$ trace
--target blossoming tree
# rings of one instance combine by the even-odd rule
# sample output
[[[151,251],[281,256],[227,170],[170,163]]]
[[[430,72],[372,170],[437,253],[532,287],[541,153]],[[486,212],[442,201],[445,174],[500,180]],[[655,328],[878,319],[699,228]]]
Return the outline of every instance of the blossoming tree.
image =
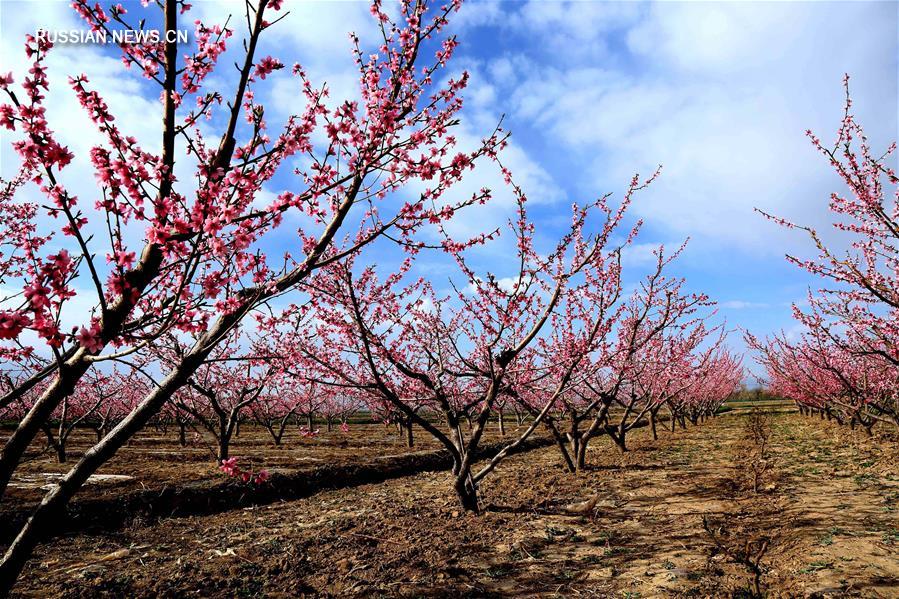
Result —
[[[6,280],[19,280],[22,293],[5,299],[0,328],[11,352],[20,352],[25,330],[34,330],[53,351],[53,361],[7,394],[3,406],[45,378],[52,380],[7,443],[0,458],[0,490],[4,489],[28,444],[93,363],[141,351],[167,332],[192,333],[196,340],[134,409],[76,464],[47,495],[0,561],[0,589],[10,588],[37,540],[87,478],[151,419],[194,374],[219,343],[250,313],[294,288],[317,269],[334,264],[378,238],[388,237],[413,252],[419,246],[415,234],[425,223],[439,223],[469,205],[489,200],[488,190],[463,198],[442,198],[479,158],[492,158],[504,145],[505,134],[497,128],[468,153],[459,151],[451,131],[456,126],[467,76],[437,79],[456,47],[454,38],[437,39],[459,2],[434,7],[425,2],[402,1],[395,20],[375,0],[371,10],[383,38],[370,54],[354,39],[361,100],[329,104],[327,86],[315,87],[298,64],[291,69],[304,106],[276,133],[270,133],[264,106],[256,100],[254,89],[283,65],[278,59],[257,56],[258,40],[276,23],[281,1],[246,3],[246,27],[235,81],[224,73],[216,81],[234,85],[228,92],[205,88],[233,31],[197,24],[196,47],[180,62],[176,35],[122,46],[122,60],[161,90],[162,154],[144,151],[128,136],[83,75],[70,82],[105,140],[90,155],[99,182],[96,206],[78,204],[55,177],[73,158],[54,138],[42,104],[50,83],[43,65],[50,43],[29,38],[26,50],[35,62],[20,99],[8,77],[2,81],[11,103],[2,107],[2,124],[21,132],[22,175],[4,186],[0,204],[4,229],[22,233],[1,240],[17,249],[1,265]],[[71,282],[77,277],[91,281],[97,295],[95,310],[73,336],[52,326],[60,306],[72,298]],[[138,27],[117,4],[106,10],[78,0],[74,7],[93,28]],[[284,225],[288,213],[300,214],[305,219],[286,255],[267,258],[262,242],[270,232]],[[85,226],[110,230],[106,283]],[[46,217],[63,219],[62,235],[73,240],[69,253],[47,251],[50,231],[42,229]],[[40,184],[51,204],[47,215],[15,193],[27,180]],[[177,0],[159,3],[166,32],[174,32],[189,5]],[[302,155],[305,159],[289,183],[276,177],[290,157]],[[177,179],[176,151],[179,147],[187,156],[188,178]],[[411,181],[424,181],[427,188],[410,196],[397,193]],[[199,124],[208,118],[220,136],[209,143]],[[287,188],[264,195],[265,185]]]
[[[750,345],[757,349],[773,390],[796,401],[800,406],[870,429],[878,421],[899,427],[899,396],[896,392],[896,383],[899,379],[899,286],[896,275],[899,270],[899,178],[888,160],[895,155],[895,141],[881,155],[874,151],[853,113],[847,77],[844,81],[846,92],[845,112],[832,146],[827,146],[809,130],[807,134],[815,148],[827,159],[845,185],[845,192],[831,194],[829,205],[835,231],[842,234],[839,241],[831,241],[814,229],[763,213],[768,218],[786,227],[805,231],[817,251],[816,259],[804,260],[788,254],[787,260],[820,278],[824,287],[809,295],[808,307],[804,309],[794,305],[793,311],[804,332],[795,342],[782,335],[763,341],[747,334]]]
[[[560,375],[530,426],[477,470],[474,465],[486,426],[501,396],[509,394],[524,370],[531,370],[538,339],[558,320],[611,293],[613,297],[620,282],[618,265],[621,247],[612,241],[635,192],[649,182],[634,178],[619,207],[612,209],[604,198],[585,206],[574,206],[570,231],[544,256],[534,246],[535,229],[525,211],[526,196],[506,175],[519,205],[516,219],[510,222],[507,233],[516,243],[515,271],[504,279],[497,273],[476,271],[468,257],[470,246],[445,241],[444,246],[457,262],[462,278],[449,295],[440,295],[425,279],[407,281],[411,258],[398,270],[380,279],[374,267],[356,269],[351,261],[333,265],[311,278],[308,285],[314,306],[306,316],[314,316],[318,326],[300,327],[294,345],[300,349],[307,367],[335,385],[365,390],[399,411],[438,440],[453,457],[453,488],[465,510],[478,511],[478,484],[533,433],[554,406],[606,323],[604,314],[569,340],[570,354],[551,358],[559,363]],[[428,409],[441,415],[442,428],[423,416],[415,407],[417,402],[426,401]],[[471,418],[471,429],[464,432],[460,422]],[[623,242],[628,244],[636,233],[635,227]]]

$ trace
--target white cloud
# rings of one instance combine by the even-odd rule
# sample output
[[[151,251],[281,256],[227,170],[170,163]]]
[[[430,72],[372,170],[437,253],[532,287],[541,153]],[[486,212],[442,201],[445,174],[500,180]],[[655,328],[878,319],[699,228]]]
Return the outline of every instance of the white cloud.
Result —
[[[709,243],[756,253],[782,252],[784,247],[807,247],[804,240],[765,221],[752,210],[758,207],[826,229],[828,193],[841,187],[826,160],[815,153],[803,134],[810,127],[827,140],[839,124],[842,106],[841,74],[852,73],[855,106],[876,147],[886,147],[896,133],[896,7],[873,3],[660,3],[641,6],[624,3],[532,3],[496,22],[511,34],[524,25],[532,38],[519,55],[505,53],[487,64],[492,83],[510,87],[502,102],[511,113],[513,129],[519,122],[539,133],[541,144],[562,148],[572,159],[569,168],[584,189],[606,188],[608,181],[625,180],[635,171],[646,173],[660,162],[665,166],[662,177],[635,202],[634,213],[677,237],[691,235],[700,248]],[[618,36],[625,41],[591,52],[578,47],[582,40]],[[552,48],[557,37],[567,37],[574,51],[542,57],[536,48]]]
[[[723,308],[738,310],[749,309],[755,309],[768,308],[770,304],[762,302],[755,302],[739,300],[730,300],[730,301],[719,302],[719,306]]]
[[[623,267],[635,267],[652,265],[656,263],[657,259],[656,253],[659,249],[659,244],[655,243],[631,243],[622,250],[621,259]]]
[[[463,4],[457,16],[453,21],[455,26],[464,29],[468,29],[488,25],[496,25],[502,22],[507,16],[502,7],[502,3],[493,1],[470,1]]]

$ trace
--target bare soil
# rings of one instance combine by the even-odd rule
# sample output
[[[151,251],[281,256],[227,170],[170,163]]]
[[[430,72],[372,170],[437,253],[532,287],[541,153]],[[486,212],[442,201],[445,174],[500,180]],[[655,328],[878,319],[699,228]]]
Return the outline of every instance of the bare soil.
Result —
[[[16,590],[21,596],[110,597],[370,596],[483,597],[499,596],[696,597],[751,596],[754,574],[744,555],[766,547],[757,563],[762,594],[769,597],[899,597],[899,446],[832,424],[793,414],[771,414],[770,461],[757,494],[747,482],[745,415],[725,415],[653,441],[647,429],[634,431],[629,453],[620,454],[609,439],[596,439],[589,455],[590,469],[575,477],[563,471],[556,448],[550,447],[511,457],[482,485],[483,514],[461,514],[451,493],[447,473],[428,473],[342,490],[326,491],[304,499],[206,516],[175,518],[114,532],[65,536],[39,547]],[[572,505],[596,497],[594,511],[572,516]],[[121,458],[116,471],[131,472],[129,460]]]

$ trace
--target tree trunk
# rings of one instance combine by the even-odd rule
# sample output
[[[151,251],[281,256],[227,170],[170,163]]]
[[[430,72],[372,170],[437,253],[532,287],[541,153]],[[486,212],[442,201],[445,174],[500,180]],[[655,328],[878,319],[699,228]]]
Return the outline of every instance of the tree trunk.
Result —
[[[64,438],[62,434],[60,436],[58,440],[54,435],[53,430],[49,425],[42,426],[42,428],[47,438],[48,445],[54,449],[59,464],[60,463],[65,463],[67,457],[66,455]]]
[[[574,461],[572,460],[566,445],[565,440],[559,432],[555,425],[547,421],[546,425],[551,431],[565,462],[566,469],[572,474],[576,474],[577,470]]]
[[[577,472],[581,472],[585,469],[586,461],[586,452],[588,445],[588,440],[582,440],[579,444],[578,450],[576,456],[576,468]]]
[[[312,412],[307,413],[307,427],[310,433],[313,431],[314,421],[314,416]]]
[[[625,437],[626,433],[623,426],[613,427],[609,426],[606,431],[608,435],[615,443],[621,453],[627,452]]]
[[[217,463],[221,464],[225,460],[229,458],[229,444],[227,440],[222,436],[218,441]]]
[[[505,436],[506,432],[505,431],[504,414],[504,410],[500,409],[498,412],[498,420],[499,432],[501,436]]]
[[[58,463],[62,464],[67,462],[67,454],[64,440],[60,439],[55,446]]]
[[[220,417],[218,441],[217,461],[220,465],[225,460],[229,458],[229,451],[230,439],[234,429],[232,423],[225,420]]]
[[[186,436],[186,424],[183,422],[179,422],[179,443],[181,447],[186,447],[187,443]]]
[[[657,430],[656,425],[656,413],[651,411],[650,414],[650,422],[652,435],[654,440],[658,440]]]
[[[524,411],[520,411],[516,409],[515,414],[516,414],[517,426],[521,427],[524,422],[526,415]]]
[[[477,489],[470,484],[469,472],[457,476],[454,487],[458,498],[463,509],[468,512],[479,513],[477,493]]]
[[[406,443],[408,448],[414,447],[414,439],[413,422],[410,417],[405,426],[406,438]]]

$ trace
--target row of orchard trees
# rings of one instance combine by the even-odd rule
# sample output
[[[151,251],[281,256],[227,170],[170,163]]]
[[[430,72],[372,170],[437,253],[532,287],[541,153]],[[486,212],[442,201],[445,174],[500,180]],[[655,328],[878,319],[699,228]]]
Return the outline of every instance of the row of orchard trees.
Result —
[[[659,249],[657,265],[640,290],[622,299],[616,247],[612,274],[600,269],[556,299],[564,309],[543,309],[551,318],[539,318],[536,325],[547,330],[508,369],[507,379],[495,385],[503,391],[487,402],[473,382],[488,372],[465,370],[458,352],[443,357],[443,370],[435,374],[444,390],[454,389],[459,398],[444,405],[391,353],[381,365],[373,358],[359,361],[372,331],[354,310],[353,298],[368,292],[367,311],[387,317],[379,345],[395,339],[398,326],[414,343],[397,348],[412,363],[423,364],[445,349],[440,343],[471,344],[458,323],[471,320],[471,289],[454,298],[438,298],[428,283],[420,279],[401,286],[402,272],[392,274],[393,287],[354,282],[350,263],[324,270],[305,291],[312,308],[286,310],[251,338],[238,328],[220,343],[152,419],[157,428],[177,427],[180,444],[187,444],[187,432],[201,432],[214,440],[214,457],[220,462],[228,458],[230,445],[242,422],[254,422],[268,431],[275,446],[280,445],[289,424],[306,425],[303,434],[314,434],[313,419],[318,414],[330,428],[360,410],[405,429],[411,447],[413,424],[438,432],[441,420],[455,436],[452,446],[461,455],[476,450],[477,442],[466,449],[460,422],[470,431],[475,422],[511,410],[532,416],[531,434],[537,425],[546,427],[557,440],[566,463],[573,472],[583,467],[590,438],[608,434],[624,451],[627,431],[648,421],[655,437],[659,413],[664,409],[670,424],[696,422],[714,412],[739,382],[741,370],[737,361],[722,348],[723,333],[704,345],[713,333],[694,312],[710,302],[703,296],[681,295],[682,280],[666,279],[661,272],[670,261]],[[68,439],[77,427],[94,429],[98,442],[115,425],[124,419],[156,382],[148,372],[153,365],[174,366],[189,346],[174,335],[165,335],[132,359],[127,370],[116,366],[109,374],[96,369],[87,373],[42,426],[47,444],[64,463]],[[43,381],[5,409],[3,420],[19,421],[33,408],[48,384]],[[378,388],[378,380],[393,375],[394,396]],[[611,276],[597,295],[598,276]],[[527,323],[525,315],[515,316],[517,326]],[[471,364],[481,351],[472,345]],[[374,277],[371,267],[361,277]]]
[[[852,111],[847,76],[845,114],[832,146],[828,146],[808,131],[812,143],[825,156],[845,184],[846,191],[831,194],[829,205],[838,239],[833,240],[812,228],[767,215],[785,227],[800,229],[810,237],[818,256],[808,261],[790,255],[787,260],[820,278],[823,287],[809,294],[807,307],[794,306],[793,311],[802,331],[797,335],[779,334],[763,341],[747,334],[749,344],[758,351],[772,391],[794,401],[803,413],[816,413],[839,422],[862,427],[870,434],[876,425],[899,429],[899,188],[895,168],[895,141],[883,154],[873,150]]]
[[[365,405],[358,398],[295,375],[285,368],[284,362],[270,355],[261,357],[241,352],[239,331],[217,347],[184,387],[178,390],[151,421],[163,433],[175,427],[180,446],[187,446],[189,438],[201,434],[214,440],[213,454],[218,462],[228,458],[231,441],[239,432],[242,423],[252,422],[269,433],[275,446],[280,446],[289,425],[299,426],[305,435],[315,435],[314,420],[317,416],[324,421],[329,432],[336,423],[343,423]],[[98,442],[131,412],[149,391],[154,378],[132,361],[131,368],[115,367],[109,372],[90,370],[55,410],[42,427],[47,450],[54,451],[60,464],[67,461],[69,440],[78,429],[93,431]],[[25,417],[47,386],[41,383],[0,412],[0,421],[19,422]],[[185,350],[184,343],[170,337],[154,346],[153,360],[170,364],[177,352]]]
[[[298,112],[274,126],[256,94],[285,64],[261,51],[268,31],[282,19],[282,0],[249,1],[233,28],[196,22],[194,42],[179,48],[176,34],[121,44],[122,61],[159,100],[160,140],[143,148],[83,74],[67,81],[102,139],[85,157],[76,157],[57,140],[44,103],[52,91],[45,60],[54,50],[49,40],[27,37],[28,73],[1,77],[0,121],[22,161],[17,175],[0,186],[0,352],[4,373],[0,409],[17,420],[0,453],[0,500],[28,449],[43,434],[63,457],[66,439],[79,424],[96,426],[97,440],[46,495],[0,561],[0,594],[10,589],[39,539],[51,528],[85,480],[151,421],[184,419],[216,436],[220,460],[244,413],[269,424],[275,437],[296,404],[326,395],[415,423],[437,438],[454,457],[454,486],[465,508],[477,510],[477,486],[502,459],[541,425],[552,431],[571,469],[583,466],[588,442],[599,433],[610,434],[623,449],[627,430],[667,409],[673,421],[696,421],[712,413],[741,377],[739,363],[723,347],[723,331],[708,325],[710,302],[664,272],[674,256],[658,249],[656,267],[633,293],[623,292],[620,257],[639,229],[618,233],[633,195],[648,182],[635,178],[617,208],[605,198],[573,209],[570,228],[549,251],[538,251],[524,193],[499,161],[508,135],[497,126],[471,148],[460,149],[456,136],[467,75],[452,76],[445,70],[458,42],[443,32],[459,1],[433,6],[423,0],[406,0],[386,8],[374,0],[370,9],[381,39],[370,48],[353,38],[359,88],[355,99],[333,100],[326,85],[311,81],[299,63],[290,69],[298,93]],[[444,224],[494,196],[488,188],[463,196],[455,186],[476,164],[495,161],[518,208],[507,229],[461,239],[450,237]],[[174,34],[192,8],[182,0],[162,0],[142,10],[74,1],[74,9],[96,32],[138,28],[157,21]],[[528,428],[485,465],[475,469],[475,458],[489,417],[509,404],[533,414]],[[410,276],[420,252],[443,252],[459,271],[449,291]],[[501,278],[473,264],[472,251],[499,238],[515,242],[516,251]],[[405,253],[402,267],[386,275],[365,264],[368,245]],[[76,197],[69,175],[78,159],[88,161],[97,185],[87,198]]]
[[[609,434],[624,450],[626,433],[649,418],[654,426],[660,409],[667,408],[671,418],[695,422],[713,413],[740,382],[743,373],[738,361],[723,348],[724,331],[707,325],[711,303],[705,295],[685,292],[684,282],[663,272],[679,252],[667,257],[660,246],[654,268],[631,294],[622,285],[621,254],[637,235],[639,225],[628,231],[619,244],[612,241],[634,194],[643,184],[635,177],[621,204],[613,210],[604,199],[574,209],[570,228],[551,252],[541,255],[534,249],[534,226],[527,217],[524,194],[513,185],[518,201],[518,216],[503,233],[515,239],[517,272],[503,280],[474,268],[464,247],[447,246],[458,267],[459,277],[442,293],[428,280],[408,276],[411,258],[398,270],[381,277],[373,266],[361,266],[352,258],[322,269],[304,283],[308,303],[290,308],[266,323],[278,348],[273,352],[300,366],[305,377],[327,387],[350,390],[376,411],[398,413],[431,434],[453,457],[454,490],[464,508],[478,511],[478,484],[510,453],[542,426],[552,432],[571,472],[584,467],[588,442],[599,434]],[[484,465],[474,465],[489,420],[511,404],[531,414],[529,424]]]
[[[277,330],[267,343],[253,343],[239,330],[222,342],[183,387],[178,390],[151,421],[163,434],[173,427],[182,446],[199,435],[212,440],[212,455],[220,463],[228,458],[232,440],[239,435],[241,424],[254,424],[267,431],[274,446],[281,446],[289,426],[297,426],[302,436],[316,436],[315,417],[324,421],[328,431],[362,411],[372,420],[396,424],[413,447],[413,427],[423,422],[440,425],[448,417],[425,391],[407,393],[400,403],[392,403],[357,382],[347,386],[346,370],[334,370],[340,377],[323,378],[321,366],[298,368],[294,350],[284,344],[295,342],[295,334]],[[569,386],[547,414],[540,416],[540,401],[550,393],[540,373],[559,367],[547,354],[535,354],[539,362],[521,364],[527,379],[515,379],[515,389],[505,393],[506,401],[497,401],[492,409],[504,437],[503,413],[515,410],[520,428],[530,414],[555,436],[567,465],[573,471],[583,467],[589,439],[607,433],[624,451],[626,432],[649,421],[655,438],[658,413],[664,408],[671,425],[695,423],[714,413],[739,381],[740,365],[716,343],[698,353],[693,351],[706,334],[702,326],[696,326],[687,339],[660,337],[626,362],[634,371],[627,373],[620,360],[635,341],[626,339],[627,327],[615,332],[616,359],[601,353],[582,359],[581,366],[597,369],[591,376]],[[130,371],[116,366],[111,372],[90,370],[42,427],[47,449],[54,451],[60,463],[67,462],[69,440],[76,429],[89,429],[99,442],[107,432],[125,418],[147,392],[154,378],[134,362]],[[3,410],[0,420],[15,422],[21,420],[44,389],[45,382]],[[170,364],[186,347],[171,335],[154,345],[153,359]],[[480,405],[460,406],[451,418],[471,431]],[[302,349],[319,362],[328,353],[315,345]],[[587,399],[598,387],[605,387],[604,397]],[[598,370],[599,360],[606,360],[606,379]],[[569,334],[576,328],[570,320],[565,325]],[[588,422],[587,430],[578,431],[581,422]],[[566,329],[551,329],[556,337]]]

